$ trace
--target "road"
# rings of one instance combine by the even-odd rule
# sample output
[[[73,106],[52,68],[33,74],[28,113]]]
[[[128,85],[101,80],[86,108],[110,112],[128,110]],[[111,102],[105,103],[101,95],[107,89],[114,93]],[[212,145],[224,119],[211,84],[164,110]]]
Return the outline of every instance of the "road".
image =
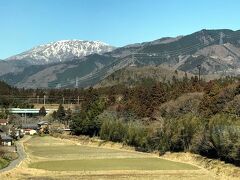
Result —
[[[26,154],[23,146],[23,142],[24,142],[30,139],[32,137],[30,136],[25,136],[24,138],[19,141],[16,141],[17,150],[18,156],[18,158],[10,162],[10,163],[7,167],[0,170],[0,174],[1,173],[12,170],[13,169],[16,167],[18,167],[22,161],[26,158]]]

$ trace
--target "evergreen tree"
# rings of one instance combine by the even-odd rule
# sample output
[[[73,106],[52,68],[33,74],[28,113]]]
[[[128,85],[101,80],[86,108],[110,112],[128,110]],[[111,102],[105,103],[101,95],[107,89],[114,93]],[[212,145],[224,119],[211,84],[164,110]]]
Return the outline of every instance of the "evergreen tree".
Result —
[[[44,106],[40,108],[39,112],[39,116],[44,116],[42,117],[46,116],[47,112],[46,114],[46,110]]]
[[[7,119],[8,115],[8,113],[5,109],[1,109],[0,112],[0,119]]]
[[[61,122],[63,123],[66,115],[65,110],[62,104],[60,104],[58,109],[56,113],[57,119]]]
[[[71,121],[72,117],[72,112],[70,108],[68,108],[66,112],[66,115],[65,120],[66,126],[68,126],[70,121]]]
[[[52,114],[53,119],[56,120],[57,118],[57,112],[55,110]]]

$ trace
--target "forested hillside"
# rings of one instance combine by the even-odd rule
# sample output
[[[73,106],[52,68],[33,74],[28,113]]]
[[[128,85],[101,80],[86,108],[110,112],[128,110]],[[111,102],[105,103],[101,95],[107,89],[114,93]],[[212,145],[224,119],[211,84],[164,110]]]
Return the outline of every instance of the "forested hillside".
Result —
[[[192,74],[188,73],[178,70],[174,70],[174,69],[167,66],[151,66],[137,67],[131,66],[117,71],[113,73],[107,77],[95,86],[96,87],[106,87],[118,85],[133,86],[137,86],[135,85],[146,83],[150,84],[156,81],[157,82],[170,82],[173,80],[173,76],[177,79],[181,79],[185,76],[188,76],[189,78],[195,76]]]
[[[132,88],[117,87],[112,87],[104,91],[107,98],[105,101],[95,93],[89,96],[95,98],[89,98],[81,113],[74,116],[71,125],[74,134],[78,135],[83,134],[92,136],[97,134],[101,139],[118,142],[122,142],[128,145],[135,146],[137,150],[146,151],[159,151],[161,155],[168,151],[188,151],[209,157],[216,158],[239,165],[240,161],[240,134],[239,128],[240,122],[239,111],[240,103],[239,99],[240,95],[240,85],[238,80],[234,78],[228,78],[216,80],[208,82],[200,81],[196,78],[187,79],[183,78],[182,80],[174,79],[172,83],[155,83],[148,85],[143,84]]]
[[[20,106],[15,102],[22,102],[19,104],[27,104],[36,97],[45,95],[48,102],[55,103],[59,103],[59,99],[63,97],[70,103],[75,103],[78,96],[81,98],[81,112],[71,115],[66,111],[60,121],[65,124],[66,118],[70,126],[73,134],[80,135],[99,136],[101,139],[118,142],[133,146],[138,150],[147,152],[158,151],[162,154],[168,151],[188,151],[213,158],[217,158],[238,165],[240,165],[240,96],[240,84],[239,79],[230,77],[207,82],[194,77],[188,78],[188,76],[178,79],[174,75],[171,81],[163,82],[143,82],[131,87],[120,85],[109,87],[82,89],[59,89],[45,90],[41,89],[33,90],[15,89],[1,82],[1,98],[7,100],[3,107],[11,107]],[[21,101],[16,101],[19,95],[22,96]],[[11,98],[2,98],[7,96]]]

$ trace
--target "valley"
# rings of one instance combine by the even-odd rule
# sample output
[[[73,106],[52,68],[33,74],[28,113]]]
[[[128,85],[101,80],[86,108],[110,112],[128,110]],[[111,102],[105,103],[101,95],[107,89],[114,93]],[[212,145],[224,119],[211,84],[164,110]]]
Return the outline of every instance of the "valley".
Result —
[[[180,176],[183,179],[189,179],[197,180],[202,178],[211,179],[213,178],[208,171],[199,168],[195,166],[183,163],[165,160],[160,158],[156,155],[137,152],[129,150],[105,147],[99,147],[97,145],[85,145],[80,140],[79,142],[50,137],[51,136],[39,137],[35,136],[24,143],[25,150],[27,154],[27,157],[21,165],[12,171],[4,173],[0,175],[1,178],[16,179],[66,179],[70,178],[79,179],[91,179],[97,176],[103,179],[150,179],[163,178],[178,179]]]
[[[77,179],[90,180],[166,180],[239,180],[240,174],[240,37],[239,16],[240,0],[234,0],[230,2],[215,0],[182,1],[136,0],[60,0],[56,1],[44,0],[35,1],[31,0],[0,1],[0,15],[1,19],[0,38],[0,180],[73,180]]]

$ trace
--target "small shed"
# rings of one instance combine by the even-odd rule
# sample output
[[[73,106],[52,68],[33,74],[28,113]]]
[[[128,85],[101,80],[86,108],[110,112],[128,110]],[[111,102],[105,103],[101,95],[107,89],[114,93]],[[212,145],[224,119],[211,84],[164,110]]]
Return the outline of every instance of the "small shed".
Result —
[[[8,124],[8,120],[6,119],[0,119],[0,125],[2,126],[6,126]]]
[[[28,135],[33,135],[37,134],[37,131],[33,129],[25,129],[25,134]]]
[[[49,129],[48,131],[49,127],[49,122],[47,121],[42,121],[38,123],[38,129],[40,133],[43,133],[45,130],[45,133],[49,133]]]
[[[23,124],[22,127],[23,130],[29,129],[38,130],[38,125],[34,123],[30,124]]]
[[[7,135],[3,135],[2,137],[1,135],[0,142],[1,140],[1,145],[6,146],[12,146],[13,144],[13,138],[11,136]]]
[[[38,125],[40,128],[43,127],[47,126],[49,124],[48,121],[40,121],[38,124]]]

